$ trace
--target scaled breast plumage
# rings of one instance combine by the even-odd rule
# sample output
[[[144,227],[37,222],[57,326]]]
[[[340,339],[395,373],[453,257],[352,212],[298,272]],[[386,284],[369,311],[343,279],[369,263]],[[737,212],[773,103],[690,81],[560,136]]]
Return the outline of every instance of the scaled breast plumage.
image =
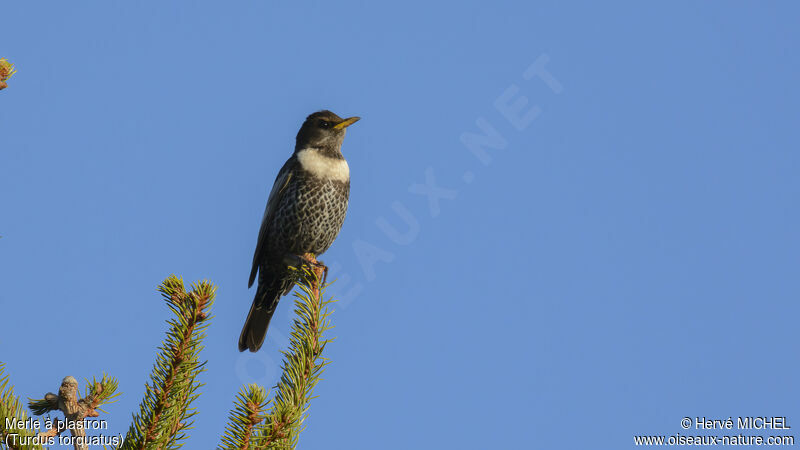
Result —
[[[348,206],[349,188],[349,169],[344,159],[327,157],[312,150],[301,150],[297,155],[297,163],[280,201],[277,205],[270,232],[271,247],[278,252],[295,254],[312,253],[318,255],[326,251],[334,241],[342,226]]]

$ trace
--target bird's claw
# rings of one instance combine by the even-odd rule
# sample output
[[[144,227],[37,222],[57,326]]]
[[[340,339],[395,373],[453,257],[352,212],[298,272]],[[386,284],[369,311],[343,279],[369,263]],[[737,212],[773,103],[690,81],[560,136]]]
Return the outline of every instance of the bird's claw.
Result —
[[[288,255],[284,258],[284,262],[288,265],[299,269],[305,266],[309,268],[320,278],[320,271],[322,272],[321,277],[322,279],[321,286],[325,286],[327,282],[328,267],[322,262],[317,260],[313,254],[308,253],[301,255],[293,255],[295,254]]]

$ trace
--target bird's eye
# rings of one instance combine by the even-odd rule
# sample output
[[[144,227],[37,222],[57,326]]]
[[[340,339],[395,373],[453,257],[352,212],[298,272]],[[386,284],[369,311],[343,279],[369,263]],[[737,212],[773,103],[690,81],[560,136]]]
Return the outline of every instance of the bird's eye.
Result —
[[[323,128],[329,128],[330,126],[330,122],[326,121],[321,121],[320,123],[320,127]]]

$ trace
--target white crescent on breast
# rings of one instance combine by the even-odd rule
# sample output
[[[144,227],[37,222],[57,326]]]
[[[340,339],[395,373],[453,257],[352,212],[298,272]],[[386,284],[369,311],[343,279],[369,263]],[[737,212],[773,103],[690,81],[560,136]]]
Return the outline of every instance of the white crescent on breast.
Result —
[[[302,149],[297,154],[297,158],[303,169],[321,178],[341,181],[345,181],[349,180],[349,167],[345,159],[341,158],[333,158],[322,154],[318,151],[314,149]]]

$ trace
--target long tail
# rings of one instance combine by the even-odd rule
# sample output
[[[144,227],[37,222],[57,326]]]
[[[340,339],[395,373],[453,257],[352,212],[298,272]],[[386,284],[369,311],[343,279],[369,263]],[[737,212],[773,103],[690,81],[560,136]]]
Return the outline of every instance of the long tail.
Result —
[[[240,352],[248,349],[252,352],[258,351],[263,344],[271,318],[278,304],[280,298],[287,290],[285,284],[280,280],[259,280],[258,288],[251,307],[240,335],[238,346]]]

